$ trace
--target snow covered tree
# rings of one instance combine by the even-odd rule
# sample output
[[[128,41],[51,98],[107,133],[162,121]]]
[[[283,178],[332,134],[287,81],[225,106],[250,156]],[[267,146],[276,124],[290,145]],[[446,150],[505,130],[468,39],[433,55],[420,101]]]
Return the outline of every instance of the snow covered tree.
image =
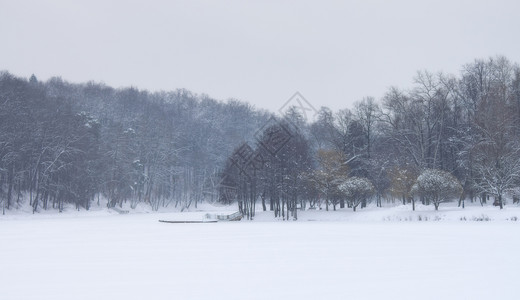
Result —
[[[494,196],[496,205],[503,207],[503,194],[518,185],[520,177],[520,149],[519,136],[520,128],[518,122],[516,92],[516,75],[520,69],[503,57],[496,57],[486,61],[478,60],[466,66],[463,79],[463,96],[466,103],[466,108],[468,119],[464,148],[460,153],[463,158],[462,163],[471,175],[472,187],[483,195],[489,194]]]
[[[475,184],[477,191],[495,196],[495,200],[494,204],[498,206],[502,209],[504,202],[504,195],[508,192],[512,192],[520,184],[520,149],[518,149],[514,152],[508,153],[497,158],[493,161],[489,161],[488,157],[480,159],[475,165],[475,172],[477,176]]]
[[[416,193],[425,199],[428,203],[430,202],[434,204],[436,210],[438,210],[439,204],[452,201],[456,197],[460,196],[462,192],[462,187],[458,180],[454,176],[447,172],[435,169],[427,169],[421,173],[417,179],[415,184],[412,189],[414,193]]]
[[[370,181],[366,178],[354,177],[350,177],[343,182],[339,184],[338,188],[349,204],[350,208],[351,206],[354,212],[358,206],[364,202],[368,201],[375,191],[374,187]]]

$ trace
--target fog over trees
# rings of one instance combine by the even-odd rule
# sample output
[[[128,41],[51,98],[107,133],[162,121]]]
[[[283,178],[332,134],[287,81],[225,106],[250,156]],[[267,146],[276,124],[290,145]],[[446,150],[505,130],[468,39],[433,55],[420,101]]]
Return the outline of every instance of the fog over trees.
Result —
[[[73,203],[77,209],[86,209],[106,198],[110,207],[147,203],[154,209],[173,206],[183,210],[202,202],[234,204],[249,218],[253,218],[258,205],[283,219],[297,219],[299,209],[335,209],[347,206],[353,210],[362,208],[372,201],[378,206],[397,202],[411,205],[414,210],[416,202],[437,207],[443,202],[457,200],[461,206],[467,201],[502,207],[510,201],[518,201],[520,182],[520,67],[504,57],[474,60],[463,66],[459,75],[418,71],[410,88],[391,87],[380,99],[369,97],[359,100],[353,107],[334,112],[324,106],[319,109],[313,122],[306,122],[306,112],[295,106],[287,110],[283,116],[257,109],[246,103],[234,100],[222,102],[184,90],[152,93],[134,88],[115,89],[100,83],[73,84],[56,77],[42,83],[34,76],[28,79],[15,77],[7,72],[0,73],[0,205],[4,212],[17,207],[27,200],[35,212],[48,209],[63,210],[65,203]],[[308,99],[315,105],[320,99]]]

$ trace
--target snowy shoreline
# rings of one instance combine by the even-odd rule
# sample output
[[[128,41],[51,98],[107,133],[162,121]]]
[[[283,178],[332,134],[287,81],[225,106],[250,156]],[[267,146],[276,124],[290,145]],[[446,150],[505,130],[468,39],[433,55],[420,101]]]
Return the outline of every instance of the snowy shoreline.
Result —
[[[479,222],[500,221],[517,222],[520,218],[520,206],[514,204],[505,206],[502,210],[491,205],[481,206],[476,203],[468,205],[464,208],[457,207],[456,203],[447,203],[440,207],[436,212],[433,206],[418,205],[413,212],[410,205],[398,205],[386,207],[378,207],[371,205],[355,212],[348,208],[327,211],[323,209],[309,209],[298,212],[298,221],[291,217],[288,221],[307,222],[426,222],[453,221],[468,222],[475,221]],[[147,214],[155,215],[159,218],[180,221],[184,220],[191,221],[206,220],[209,215],[222,214],[231,214],[237,211],[237,206],[213,205],[204,203],[182,212],[175,208],[163,209],[154,212],[148,205],[140,204],[134,209],[124,206],[118,209],[109,209],[104,205],[93,205],[89,211],[83,209],[78,211],[71,205],[60,213],[55,210],[42,210],[34,214],[30,213],[32,207],[23,207],[6,211],[5,215],[0,215],[0,221],[5,221],[17,219],[37,219],[103,217]],[[275,219],[273,211],[256,210],[254,220],[243,219],[239,222],[270,222],[287,221],[280,217]]]

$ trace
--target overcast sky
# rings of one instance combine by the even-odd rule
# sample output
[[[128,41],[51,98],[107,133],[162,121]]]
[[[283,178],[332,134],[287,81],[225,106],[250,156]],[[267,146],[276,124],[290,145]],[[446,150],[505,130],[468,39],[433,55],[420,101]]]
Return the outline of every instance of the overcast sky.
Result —
[[[389,86],[410,87],[416,70],[425,69],[457,74],[462,65],[476,59],[500,54],[520,63],[520,1],[256,1],[46,1],[0,0],[0,70],[7,70],[16,75],[28,77],[33,73],[41,80],[57,75],[71,82],[99,81],[115,87],[133,86],[154,91],[186,88],[199,94],[203,93],[220,100],[235,98],[275,112],[295,91],[300,91],[314,107],[328,106],[334,109],[348,107],[365,96],[381,98]]]

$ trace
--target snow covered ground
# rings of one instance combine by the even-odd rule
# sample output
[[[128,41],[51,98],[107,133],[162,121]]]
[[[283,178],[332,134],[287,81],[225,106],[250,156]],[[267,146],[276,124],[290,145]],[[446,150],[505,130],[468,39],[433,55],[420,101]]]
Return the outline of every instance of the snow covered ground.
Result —
[[[225,222],[202,224],[177,224],[159,223],[158,219],[204,219],[205,212],[179,213],[133,213],[121,215],[103,211],[54,214],[0,216],[0,299],[154,299],[436,299],[519,299],[518,276],[520,269],[520,223],[509,219],[520,215],[518,206],[508,206],[502,212],[493,207],[470,207],[462,211],[446,205],[439,213],[420,206],[418,212],[410,212],[408,207],[378,209],[374,207],[354,213],[349,210],[332,212],[316,211],[302,212],[299,222],[274,221],[271,212],[259,213],[255,221]],[[461,216],[469,217],[485,215],[490,222],[460,221]]]

